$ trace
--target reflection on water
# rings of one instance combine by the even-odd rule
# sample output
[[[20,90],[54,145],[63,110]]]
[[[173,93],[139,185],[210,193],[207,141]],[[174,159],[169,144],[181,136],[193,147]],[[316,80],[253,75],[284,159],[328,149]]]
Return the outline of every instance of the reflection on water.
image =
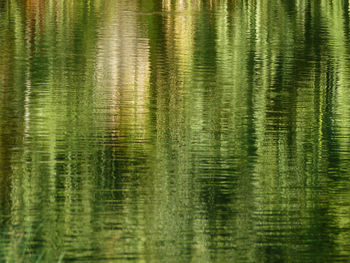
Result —
[[[11,262],[42,260],[46,262],[65,261],[94,262],[98,261],[179,262],[341,262],[350,260],[350,98],[350,29],[349,2],[331,0],[309,1],[256,0],[250,1],[110,0],[78,1],[60,0],[12,0],[0,2],[0,181],[1,259]]]

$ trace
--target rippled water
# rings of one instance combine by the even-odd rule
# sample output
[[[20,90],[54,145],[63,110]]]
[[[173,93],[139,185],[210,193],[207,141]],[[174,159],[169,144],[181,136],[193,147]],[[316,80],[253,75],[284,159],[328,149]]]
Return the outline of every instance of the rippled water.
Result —
[[[15,262],[70,262],[350,262],[350,21],[348,0],[324,0],[314,1],[292,0],[117,0],[7,0],[0,3],[0,261]]]

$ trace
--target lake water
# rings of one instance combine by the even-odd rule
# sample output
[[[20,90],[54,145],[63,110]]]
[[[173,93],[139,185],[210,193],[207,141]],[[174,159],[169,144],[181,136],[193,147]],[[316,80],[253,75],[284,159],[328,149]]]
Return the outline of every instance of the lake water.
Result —
[[[117,0],[7,0],[0,3],[0,261],[15,262],[305,262],[350,262],[350,0]]]

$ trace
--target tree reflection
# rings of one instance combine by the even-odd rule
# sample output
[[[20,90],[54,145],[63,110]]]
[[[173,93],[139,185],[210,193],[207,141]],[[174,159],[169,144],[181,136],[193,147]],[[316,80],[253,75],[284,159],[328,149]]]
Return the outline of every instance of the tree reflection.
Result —
[[[348,258],[348,215],[349,106],[348,82],[349,56],[349,26],[348,1],[225,1],[175,0],[153,1],[84,1],[50,0],[45,2],[32,1],[8,1],[0,4],[0,86],[0,146],[1,216],[7,218],[8,237],[4,250],[9,251],[7,257],[19,255],[16,238],[34,227],[39,228],[30,235],[28,254],[45,251],[45,260],[57,260],[64,251],[66,259],[164,261],[267,262],[341,260]]]

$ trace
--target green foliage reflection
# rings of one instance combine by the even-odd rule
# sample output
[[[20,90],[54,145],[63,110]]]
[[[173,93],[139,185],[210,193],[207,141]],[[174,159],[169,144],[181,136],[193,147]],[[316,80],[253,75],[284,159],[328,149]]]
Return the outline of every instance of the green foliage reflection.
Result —
[[[345,1],[199,0],[138,0],[132,1],[11,0],[0,3],[0,214],[8,219],[2,226],[3,237],[0,260],[29,262],[33,260],[54,261],[65,260],[172,262],[305,262],[346,260],[350,257],[349,238],[349,169],[350,139],[349,48],[349,1]],[[23,239],[30,251],[18,245]],[[32,228],[37,230],[27,238]]]

